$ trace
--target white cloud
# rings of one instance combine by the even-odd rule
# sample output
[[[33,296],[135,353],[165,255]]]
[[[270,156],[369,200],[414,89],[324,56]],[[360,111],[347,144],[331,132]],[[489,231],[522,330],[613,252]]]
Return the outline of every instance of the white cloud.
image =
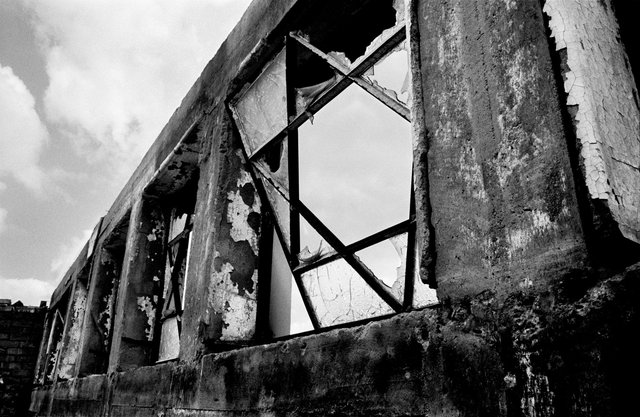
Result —
[[[0,207],[0,235],[5,230],[6,226],[6,221],[7,211],[4,209]],[[1,191],[1,187],[0,189]]]
[[[45,95],[44,102],[48,120],[63,128],[86,157],[112,159],[115,167],[129,174],[166,123],[174,110],[248,5],[250,0],[194,0],[177,2],[173,0],[101,0],[89,2],[78,0],[37,0],[29,3],[36,15],[38,33],[43,44],[50,83]]]
[[[62,244],[58,253],[51,262],[50,267],[52,273],[56,276],[57,281],[58,283],[78,256],[83,247],[90,237],[92,233],[92,229],[85,229],[80,236],[73,237],[67,244]]]
[[[10,67],[0,66],[0,178],[7,177],[12,177],[34,191],[41,191],[44,179],[43,173],[38,163],[42,146],[47,140],[48,134],[35,109],[35,100],[20,78],[15,75]],[[0,183],[0,191],[6,186]]]
[[[43,299],[48,303],[55,288],[53,283],[43,281],[32,278],[21,279],[0,277],[0,298],[7,299],[11,299],[13,303],[19,300],[26,306],[38,306]]]

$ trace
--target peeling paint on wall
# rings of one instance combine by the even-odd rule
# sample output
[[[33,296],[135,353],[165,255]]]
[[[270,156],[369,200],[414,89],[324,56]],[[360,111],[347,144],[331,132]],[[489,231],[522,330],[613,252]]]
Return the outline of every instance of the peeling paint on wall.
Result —
[[[73,377],[75,368],[79,355],[79,347],[82,330],[87,298],[87,291],[85,287],[82,283],[78,283],[76,288],[71,319],[71,325],[68,330],[68,339],[65,348],[61,354],[60,365],[58,371],[58,377],[62,379],[69,379]]]
[[[156,313],[156,309],[155,304],[150,297],[146,296],[137,297],[137,301],[138,309],[146,314],[147,320],[147,325],[145,329],[145,335],[148,341],[153,341],[154,337],[155,319]],[[156,298],[158,296],[153,296]]]
[[[260,213],[260,201],[252,182],[250,174],[244,170],[240,170],[240,176],[237,181],[238,190],[229,192],[227,197],[229,201],[227,212],[227,221],[232,224],[230,235],[235,242],[246,241],[250,244],[254,254],[258,255],[258,237],[256,229],[249,222],[251,213]]]
[[[567,94],[567,105],[575,110],[574,121],[576,133],[581,146],[581,158],[586,182],[591,198],[606,200],[613,216],[624,236],[640,244],[640,114],[637,91],[624,48],[620,41],[618,25],[609,0],[597,0],[580,1],[546,0],[543,11],[550,17],[550,27],[558,50],[566,56],[564,79],[564,89]]]
[[[251,337],[254,331],[254,325],[256,318],[256,306],[255,293],[240,295],[238,287],[231,279],[231,275],[235,269],[229,262],[223,262],[218,270],[214,270],[212,278],[209,285],[208,305],[208,309],[218,312],[225,312],[222,315],[222,327],[220,337],[221,340],[245,340]],[[254,283],[257,283],[257,272],[256,270],[251,278]],[[219,260],[219,255],[215,258]]]

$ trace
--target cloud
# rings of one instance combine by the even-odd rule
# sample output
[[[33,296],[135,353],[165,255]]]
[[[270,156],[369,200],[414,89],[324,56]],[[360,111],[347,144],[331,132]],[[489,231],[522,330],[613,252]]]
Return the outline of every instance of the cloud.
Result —
[[[38,163],[42,148],[48,138],[47,130],[35,110],[35,100],[20,78],[15,75],[10,67],[5,67],[0,64],[0,178],[11,177],[36,192],[41,192],[44,179],[43,173]],[[0,191],[4,188],[4,184],[0,183]]]
[[[42,300],[49,302],[56,285],[52,283],[43,281],[32,278],[21,279],[0,277],[0,298],[11,299],[13,303],[19,300],[25,305],[38,306]]]
[[[28,2],[35,15],[38,37],[43,46],[50,83],[45,93],[44,104],[48,120],[62,129],[80,152],[87,157],[113,161],[113,167],[129,174],[164,126],[173,112],[247,6],[250,0],[194,0],[177,2],[173,0],[102,0],[89,2],[77,0],[40,0]]]
[[[50,267],[51,272],[56,275],[57,282],[59,282],[78,256],[85,244],[89,239],[92,233],[92,229],[85,229],[80,236],[73,237],[68,243],[62,244],[58,253],[51,262]]]
[[[6,226],[6,221],[7,211],[4,209],[0,207],[0,235],[5,230]],[[0,189],[1,191],[1,187]]]

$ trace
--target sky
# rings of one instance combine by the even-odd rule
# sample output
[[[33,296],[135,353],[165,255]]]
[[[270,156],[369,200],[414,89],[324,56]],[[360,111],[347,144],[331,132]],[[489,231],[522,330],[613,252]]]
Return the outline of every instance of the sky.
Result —
[[[52,292],[87,240],[98,219],[103,216],[143,156],[206,65],[248,6],[251,0],[0,0],[0,298],[20,300],[26,305],[39,305],[41,300],[49,301]]]

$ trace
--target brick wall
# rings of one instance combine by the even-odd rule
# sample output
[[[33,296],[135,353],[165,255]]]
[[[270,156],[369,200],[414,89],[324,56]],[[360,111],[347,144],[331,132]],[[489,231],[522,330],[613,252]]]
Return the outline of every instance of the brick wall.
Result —
[[[30,393],[39,346],[42,335],[46,306],[36,307],[25,307],[18,301],[12,305],[10,300],[0,300],[0,417],[17,416],[27,415],[30,397]]]

